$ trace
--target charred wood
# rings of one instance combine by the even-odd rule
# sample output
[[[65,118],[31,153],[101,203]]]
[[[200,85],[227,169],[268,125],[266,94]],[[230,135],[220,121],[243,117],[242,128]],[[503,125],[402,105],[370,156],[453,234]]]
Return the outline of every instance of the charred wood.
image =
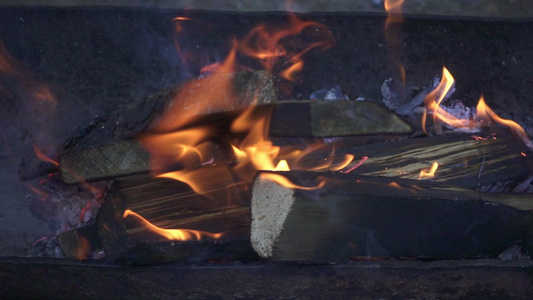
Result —
[[[421,170],[430,168],[433,163],[437,162],[439,166],[432,181],[443,182],[470,189],[480,189],[481,187],[503,182],[509,182],[509,186],[505,191],[511,191],[514,184],[533,174],[533,161],[526,155],[528,151],[521,141],[516,140],[508,133],[503,132],[502,137],[495,138],[491,137],[484,140],[473,139],[472,134],[437,136],[409,139],[401,141],[355,147],[346,146],[341,143],[337,146],[337,156],[346,153],[353,154],[356,158],[364,156],[369,157],[362,165],[353,171],[354,174],[411,179],[418,179]],[[359,161],[355,160],[352,165]]]
[[[154,178],[147,175],[126,177],[115,181],[97,217],[97,226],[106,255],[110,259],[129,264],[150,264],[181,260],[195,261],[248,259],[256,257],[249,243],[250,214],[249,207],[249,192],[233,189],[221,191],[216,197],[207,198],[194,193],[184,183],[164,178]],[[154,225],[164,229],[187,229],[215,233],[222,233],[222,237],[183,241],[169,240],[137,220],[124,216],[125,210],[130,210],[140,215]]]
[[[405,134],[411,132],[411,127],[397,116],[378,105],[367,101],[347,101],[305,101],[281,102],[274,104],[265,104],[256,106],[253,113],[260,116],[272,114],[270,125],[270,137],[314,137],[380,134]],[[127,140],[81,151],[71,150],[64,153],[59,158],[62,177],[68,183],[109,179],[146,172],[150,172],[149,153],[135,140]],[[207,125],[217,130],[217,135],[221,136],[230,134],[229,129],[232,122],[244,110],[236,110],[199,117],[188,125],[188,127],[203,126]],[[232,157],[226,157],[227,161]]]
[[[252,212],[251,241],[256,252],[262,257],[277,261],[294,261],[320,263],[345,260],[354,257],[412,258],[439,259],[494,257],[517,243],[527,251],[532,251],[533,220],[531,195],[495,194],[481,193],[431,182],[362,176],[338,173],[291,172],[259,172],[253,185],[251,208]],[[286,177],[294,184],[307,187],[316,186],[323,182],[325,186],[317,190],[304,190],[285,187],[263,176],[273,174]]]

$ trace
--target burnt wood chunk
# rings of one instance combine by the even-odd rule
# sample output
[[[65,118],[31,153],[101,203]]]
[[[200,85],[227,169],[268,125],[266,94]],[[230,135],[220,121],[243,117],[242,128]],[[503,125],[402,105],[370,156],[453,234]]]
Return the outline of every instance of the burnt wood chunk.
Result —
[[[208,198],[195,194],[185,183],[165,178],[152,178],[146,174],[119,179],[115,181],[100,210],[96,222],[106,256],[111,259],[129,264],[152,264],[179,260],[198,261],[213,259],[221,260],[244,259],[256,257],[249,243],[250,218],[249,193],[230,189],[222,191],[215,197]],[[123,215],[125,210],[131,210],[159,228],[195,230],[212,233],[223,233],[219,238],[206,237],[199,240],[194,239],[186,241],[170,240],[164,237],[135,218]],[[228,202],[228,192],[230,197]]]
[[[442,259],[494,257],[515,244],[531,249],[531,239],[533,231],[532,199],[530,195],[486,194],[424,181],[420,181],[359,176],[339,173],[289,172],[264,172],[257,175],[253,186],[251,208],[252,212],[251,241],[256,252],[262,257],[277,261],[294,261],[319,263],[345,260],[356,257],[415,258]],[[288,188],[266,178],[270,174],[284,176],[297,185],[308,187],[317,186],[323,181],[326,185],[317,190],[307,190]],[[521,210],[502,204],[508,198],[513,198],[515,202],[522,202],[521,207],[529,210]]]
[[[358,135],[375,134],[407,134],[413,131],[412,127],[396,115],[383,107],[369,101],[342,100],[332,101],[295,101],[279,102],[276,107],[273,113],[270,128],[270,136],[275,137],[328,137]]]

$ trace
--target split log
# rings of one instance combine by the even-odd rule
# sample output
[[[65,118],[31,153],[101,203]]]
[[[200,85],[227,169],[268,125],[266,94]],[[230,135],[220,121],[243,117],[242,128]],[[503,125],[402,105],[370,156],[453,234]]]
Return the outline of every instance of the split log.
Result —
[[[256,252],[262,257],[277,261],[294,261],[319,263],[344,260],[354,257],[417,258],[440,259],[494,257],[511,246],[518,244],[531,251],[533,244],[533,200],[531,195],[493,194],[480,193],[430,182],[376,177],[356,176],[350,174],[301,172],[259,172],[253,185],[251,208],[252,212],[251,241]],[[297,185],[309,187],[324,182],[325,186],[318,190],[304,190],[285,187],[267,178],[269,174],[284,176]],[[516,207],[501,204],[511,204]]]
[[[433,163],[437,162],[439,166],[432,181],[443,182],[465,188],[478,190],[482,187],[490,186],[500,183],[507,183],[509,192],[513,185],[533,174],[533,162],[526,153],[530,153],[521,141],[514,139],[510,133],[502,131],[496,139],[476,140],[469,134],[437,136],[409,139],[401,141],[367,145],[355,147],[344,145],[342,140],[336,147],[336,155],[340,156],[347,153],[354,155],[356,159],[346,168],[348,168],[359,162],[359,157],[368,156],[367,160],[351,173],[362,175],[379,176],[418,180],[421,170],[430,168]],[[326,153],[315,152],[308,155],[307,160],[312,161],[323,158]]]
[[[314,137],[379,134],[383,133],[394,134],[405,134],[411,132],[411,127],[397,116],[378,105],[367,101],[351,101],[306,101],[284,102],[256,106],[254,112],[257,116],[272,114],[270,125],[270,137]],[[148,152],[135,140],[124,141],[81,151],[72,150],[62,154],[59,159],[60,167],[63,180],[68,183],[76,183],[84,180],[91,181],[109,179],[146,172],[150,171]],[[204,126],[208,125],[212,128],[217,130],[217,136],[229,134],[229,128],[232,122],[244,110],[237,110],[228,112],[213,114],[197,118],[188,127]],[[228,162],[233,158],[227,157]]]
[[[58,242],[64,254],[69,258],[80,260],[85,260],[90,254],[102,249],[102,245],[98,233],[97,226],[94,224],[79,227],[79,228],[64,232],[58,235]]]
[[[408,134],[413,131],[412,127],[400,118],[383,107],[369,101],[338,100],[336,101],[296,101],[278,102],[273,112],[269,132],[271,137],[295,137],[299,138],[306,137],[314,137],[314,138],[358,135],[379,134]]]
[[[106,256],[111,259],[128,264],[150,264],[181,260],[189,261],[250,259],[256,257],[249,243],[250,214],[249,209],[249,193],[235,188],[222,191],[210,199],[196,194],[182,182],[164,178],[152,178],[146,174],[116,179],[98,214],[96,222]],[[168,239],[136,218],[123,216],[126,210],[131,210],[159,228],[195,230],[212,233],[222,233],[221,237],[214,238],[206,237],[199,240],[178,241]],[[232,200],[228,202],[228,192]]]

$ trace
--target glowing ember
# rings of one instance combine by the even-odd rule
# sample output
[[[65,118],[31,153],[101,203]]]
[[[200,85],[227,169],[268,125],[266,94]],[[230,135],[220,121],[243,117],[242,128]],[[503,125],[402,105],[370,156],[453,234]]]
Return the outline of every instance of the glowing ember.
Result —
[[[90,251],[91,245],[89,241],[85,237],[80,235],[79,238],[79,244],[75,253],[74,252],[74,257],[78,260],[86,260],[88,255]]]
[[[151,223],[138,214],[128,209],[124,211],[123,218],[130,216],[134,217],[143,224],[146,228],[155,233],[169,240],[185,241],[196,240],[200,240],[204,238],[218,239],[223,236],[223,233],[212,233],[194,230],[182,229],[163,229],[156,226]]]
[[[316,186],[312,187],[307,187],[296,185],[283,175],[271,173],[261,173],[259,176],[260,180],[265,180],[272,181],[282,186],[293,189],[308,190],[316,190],[324,187],[326,183],[326,181],[325,180],[321,180]]]
[[[437,162],[434,162],[431,167],[430,169],[425,169],[420,171],[419,179],[423,179],[430,178],[434,177],[435,173],[439,166]]]

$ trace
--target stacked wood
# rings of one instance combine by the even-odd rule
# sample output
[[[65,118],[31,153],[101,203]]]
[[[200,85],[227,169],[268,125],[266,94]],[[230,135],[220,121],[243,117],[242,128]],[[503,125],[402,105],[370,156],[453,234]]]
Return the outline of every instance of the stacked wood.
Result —
[[[412,131],[411,127],[397,116],[389,112],[379,105],[366,101],[347,101],[298,101],[259,105],[254,108],[254,113],[258,115],[265,115],[272,114],[270,125],[270,137],[315,137],[376,134],[406,134]],[[61,173],[64,181],[68,183],[76,183],[82,181],[93,181],[141,173],[150,171],[149,154],[145,148],[136,140],[127,140],[81,151],[71,150],[61,155],[59,159]],[[217,130],[218,135],[229,134],[229,126],[244,110],[237,110],[200,117],[190,123],[189,127],[203,126],[208,125]],[[231,161],[231,156],[226,158]]]
[[[253,247],[260,256],[275,261],[292,261],[320,263],[345,260],[352,257],[418,258],[438,259],[495,257],[504,250],[518,243],[531,251],[533,232],[533,201],[530,195],[496,194],[482,193],[426,181],[359,176],[350,174],[301,172],[259,172],[253,185],[251,239]],[[285,187],[265,176],[272,174],[285,177],[295,185],[311,187],[323,184],[320,189],[312,190]]]

